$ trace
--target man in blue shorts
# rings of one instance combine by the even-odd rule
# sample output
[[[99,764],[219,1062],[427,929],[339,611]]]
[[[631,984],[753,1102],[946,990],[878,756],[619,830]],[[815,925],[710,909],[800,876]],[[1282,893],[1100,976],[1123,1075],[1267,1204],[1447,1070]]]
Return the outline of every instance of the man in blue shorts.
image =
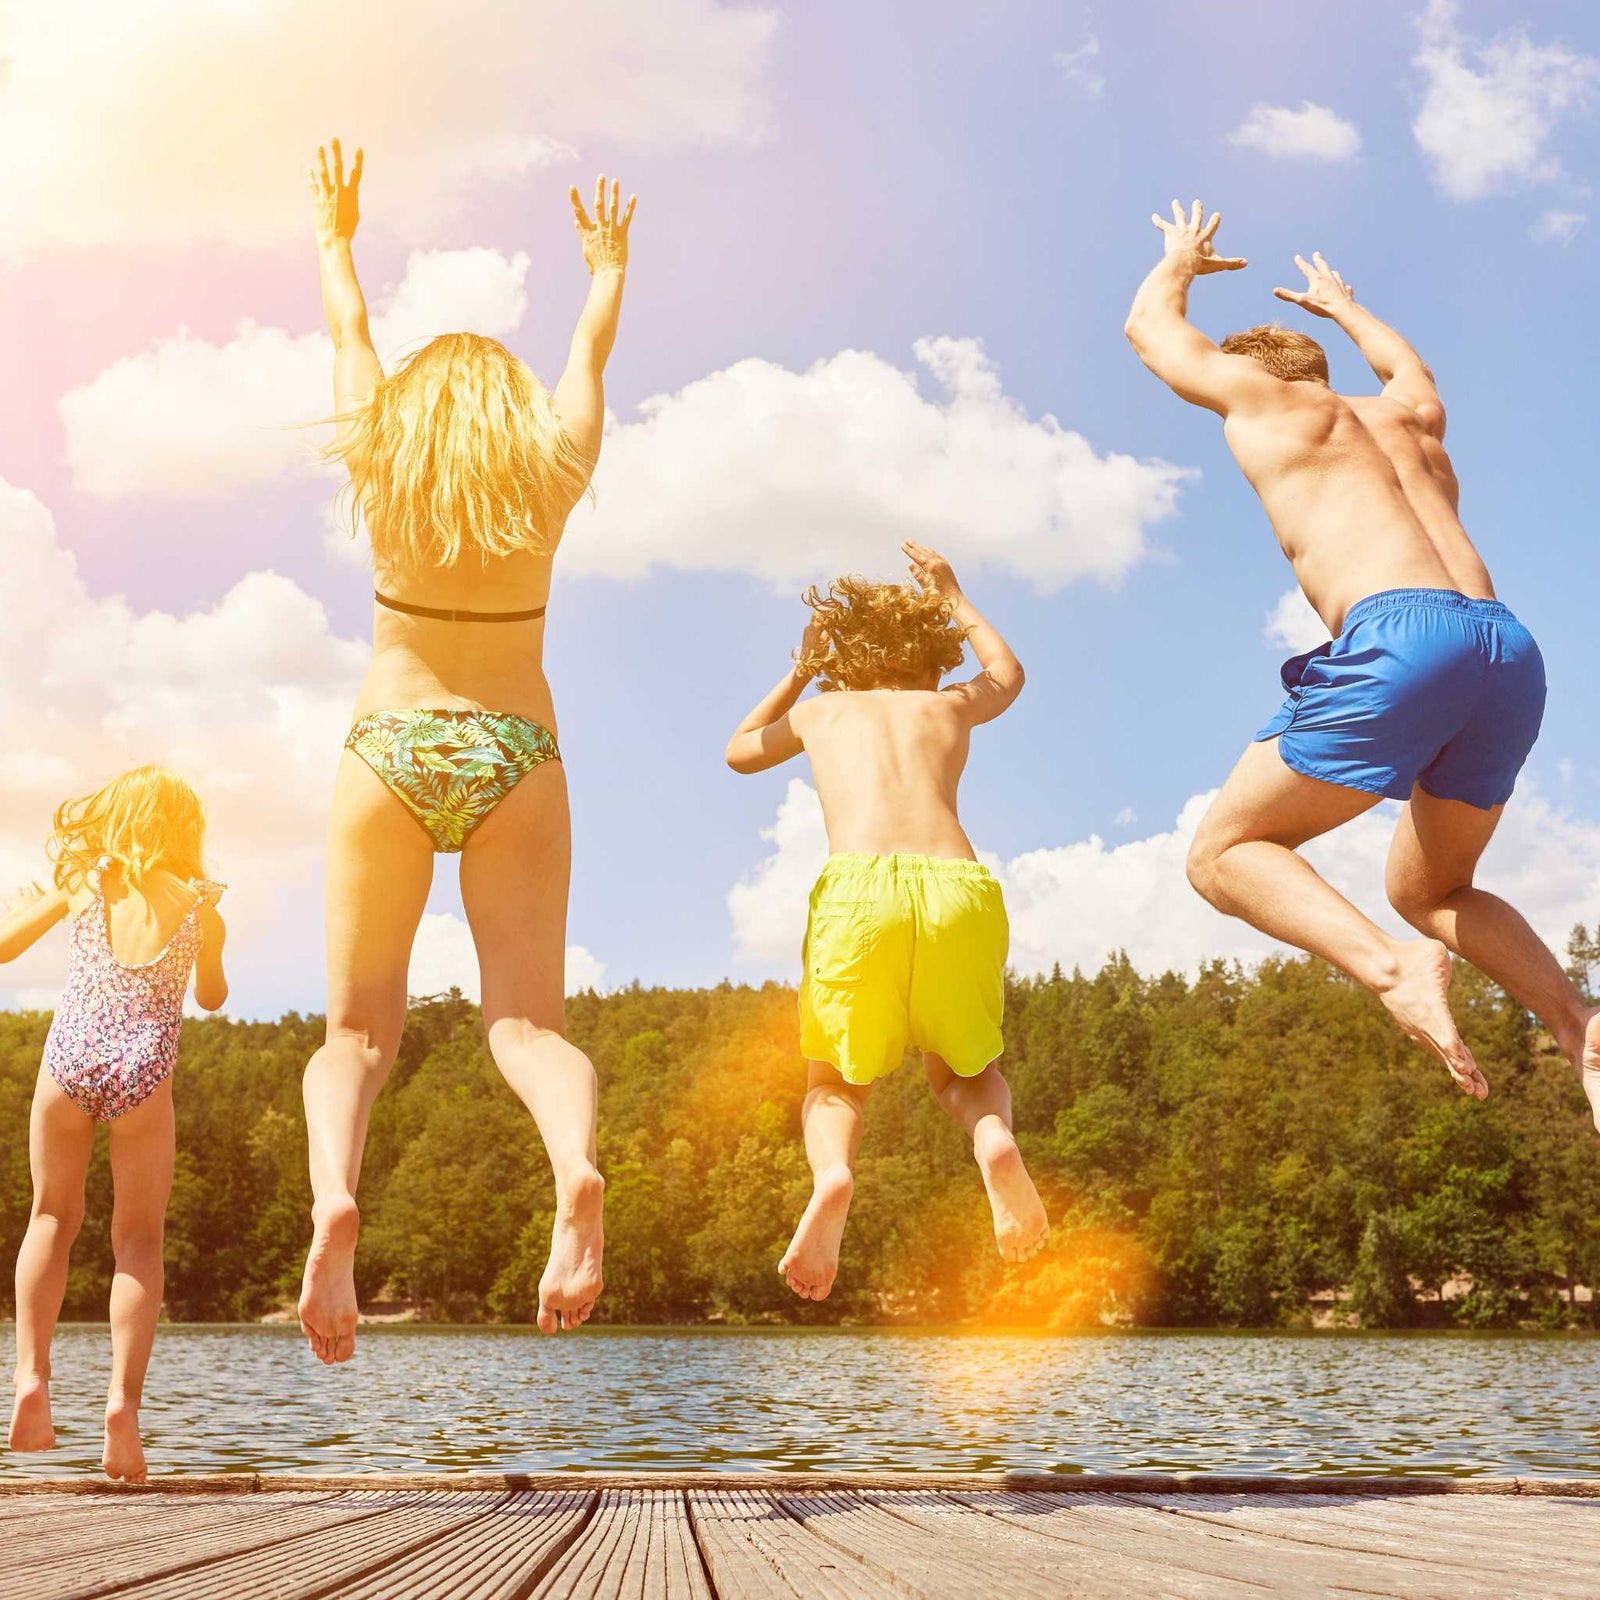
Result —
[[[1229,447],[1261,500],[1304,594],[1328,628],[1332,641],[1285,664],[1286,702],[1242,756],[1200,825],[1187,861],[1190,881],[1217,908],[1331,962],[1376,993],[1407,1034],[1439,1056],[1463,1091],[1482,1100],[1488,1088],[1449,1011],[1450,950],[1470,960],[1540,1018],[1580,1074],[1600,1127],[1600,1011],[1588,1007],[1554,956],[1512,906],[1473,885],[1474,872],[1539,731],[1545,697],[1545,671],[1535,640],[1501,602],[1457,514],[1458,484],[1442,442],[1446,418],[1431,372],[1408,342],[1365,309],[1320,255],[1295,259],[1309,281],[1304,291],[1277,289],[1278,297],[1338,323],[1384,385],[1379,396],[1342,396],[1331,390],[1325,352],[1312,338],[1274,325],[1255,328],[1215,344],[1187,321],[1187,294],[1194,277],[1247,264],[1214,252],[1218,217],[1174,203],[1172,219],[1152,218],[1165,236],[1164,257],[1139,288],[1125,330],[1141,360],[1182,398],[1220,414]],[[1405,804],[1387,862],[1389,901],[1424,938],[1397,941],[1315,874],[1297,847],[1361,815],[1385,797]]]

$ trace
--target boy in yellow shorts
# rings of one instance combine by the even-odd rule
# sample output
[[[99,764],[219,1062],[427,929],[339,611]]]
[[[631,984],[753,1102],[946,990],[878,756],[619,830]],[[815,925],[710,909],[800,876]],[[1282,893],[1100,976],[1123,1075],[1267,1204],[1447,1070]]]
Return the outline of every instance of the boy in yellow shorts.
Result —
[[[757,773],[805,752],[824,811],[831,856],[812,892],[800,995],[801,1045],[810,1063],[802,1119],[814,1193],[778,1270],[801,1298],[826,1299],[836,1273],[868,1086],[899,1065],[908,1045],[921,1050],[929,1083],[947,1112],[969,1133],[990,1201],[998,1247],[1006,1260],[1026,1260],[1046,1239],[1048,1220],[1011,1131],[1010,1093],[998,1068],[1009,930],[999,885],[977,859],[957,816],[957,790],[974,726],[1001,716],[1021,691],[1024,673],[1012,651],[965,596],[946,560],[909,540],[904,546],[916,585],[877,584],[849,576],[804,596],[813,613],[790,671],[740,724],[726,751],[735,772]],[[969,680],[940,689],[941,677],[962,662],[964,641],[972,646],[981,670]],[[814,679],[823,693],[801,702],[802,692]]]

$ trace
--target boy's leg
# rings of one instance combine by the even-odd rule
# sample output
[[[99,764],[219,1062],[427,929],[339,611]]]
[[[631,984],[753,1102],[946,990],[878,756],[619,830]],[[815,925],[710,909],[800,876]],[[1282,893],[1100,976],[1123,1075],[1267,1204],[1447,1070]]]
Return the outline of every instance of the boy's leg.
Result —
[[[1414,928],[1441,941],[1480,969],[1543,1022],[1580,1076],[1600,1127],[1600,1009],[1589,1007],[1552,952],[1510,904],[1472,885],[1476,866],[1494,833],[1504,808],[1489,810],[1431,796],[1418,787],[1404,811],[1389,853],[1386,878],[1390,903]]]
[[[104,1468],[109,1478],[144,1482],[147,1470],[139,1434],[139,1407],[163,1297],[163,1234],[174,1164],[174,1118],[170,1078],[140,1104],[109,1124],[109,1146],[114,1192],[112,1234],[115,1268],[110,1300],[112,1367],[105,1418]]]
[[[1012,1130],[1010,1088],[994,1063],[975,1076],[963,1077],[953,1072],[940,1056],[924,1051],[925,1076],[941,1105],[969,1136],[992,1208],[996,1241],[1002,1256],[1009,1261],[1025,1261],[1046,1243],[1049,1227],[1046,1211],[1026,1169]]]
[[[1249,746],[1200,824],[1187,861],[1190,882],[1211,904],[1268,934],[1327,960],[1374,992],[1408,1035],[1438,1055],[1464,1092],[1484,1099],[1488,1086],[1460,1035],[1449,1008],[1450,955],[1436,938],[1400,942],[1381,930],[1322,879],[1296,851],[1302,844],[1367,812],[1381,797],[1303,776],[1284,764],[1274,739]]]
[[[70,1250],[83,1218],[85,1177],[93,1149],[96,1123],[64,1094],[45,1070],[40,1071],[32,1104],[29,1143],[33,1198],[29,1223],[17,1257],[15,1273],[17,1358],[14,1408],[9,1434],[9,1448],[18,1452],[50,1449],[55,1443],[49,1393],[51,1341],[65,1292]]]
[[[564,1037],[564,958],[570,860],[570,824],[564,767],[551,761],[525,775],[470,837],[461,860],[461,893],[480,963],[482,1017],[491,1051],[500,1072],[534,1118],[551,1164],[557,1200],[550,1255],[539,1285],[538,1327],[547,1333],[584,1324],[602,1291],[604,1184],[596,1164],[597,1085],[592,1063]]]
[[[777,1270],[799,1297],[818,1300],[827,1298],[835,1278],[844,1228],[853,1193],[853,1166],[863,1132],[862,1108],[869,1088],[848,1084],[831,1064],[808,1062],[808,1085],[802,1108],[802,1125],[807,1158],[813,1174],[813,1195]]]

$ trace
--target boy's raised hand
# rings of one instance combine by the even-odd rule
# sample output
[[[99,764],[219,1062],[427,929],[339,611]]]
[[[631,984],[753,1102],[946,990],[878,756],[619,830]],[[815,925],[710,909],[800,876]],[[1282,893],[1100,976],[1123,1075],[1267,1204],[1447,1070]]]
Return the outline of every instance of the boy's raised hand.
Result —
[[[597,177],[593,218],[586,212],[576,185],[570,187],[569,194],[586,264],[593,275],[605,268],[625,268],[628,261],[629,229],[636,205],[636,195],[630,195],[625,210],[620,211],[620,182],[612,179],[608,211],[605,175]]]
[[[910,561],[911,575],[924,590],[937,594],[953,603],[961,600],[963,591],[948,561],[935,550],[911,540],[905,540],[900,548]]]
[[[317,163],[307,169],[308,182],[313,200],[315,227],[319,240],[341,239],[347,242],[352,238],[359,221],[359,186],[363,170],[364,152],[359,146],[347,178],[345,173],[340,141],[336,138],[331,141],[332,167],[330,172],[327,147],[318,146]]]

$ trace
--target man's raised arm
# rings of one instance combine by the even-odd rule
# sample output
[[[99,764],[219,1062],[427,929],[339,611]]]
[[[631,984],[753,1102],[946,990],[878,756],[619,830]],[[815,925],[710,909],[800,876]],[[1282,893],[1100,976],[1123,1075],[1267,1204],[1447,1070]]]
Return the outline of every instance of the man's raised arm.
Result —
[[[1432,372],[1408,340],[1356,301],[1352,289],[1318,252],[1314,252],[1310,263],[1297,254],[1296,265],[1307,275],[1307,290],[1275,289],[1275,296],[1335,322],[1355,344],[1384,387],[1384,395],[1416,411],[1429,431],[1442,439],[1445,431],[1445,413]]]
[[[1152,221],[1164,233],[1164,255],[1139,286],[1124,331],[1143,363],[1183,399],[1225,415],[1236,406],[1278,384],[1255,360],[1228,354],[1187,320],[1187,295],[1195,276],[1244,268],[1245,259],[1218,257],[1213,243],[1221,218],[1217,213],[1207,222],[1198,199],[1188,217],[1174,200],[1172,222],[1153,214]]]

